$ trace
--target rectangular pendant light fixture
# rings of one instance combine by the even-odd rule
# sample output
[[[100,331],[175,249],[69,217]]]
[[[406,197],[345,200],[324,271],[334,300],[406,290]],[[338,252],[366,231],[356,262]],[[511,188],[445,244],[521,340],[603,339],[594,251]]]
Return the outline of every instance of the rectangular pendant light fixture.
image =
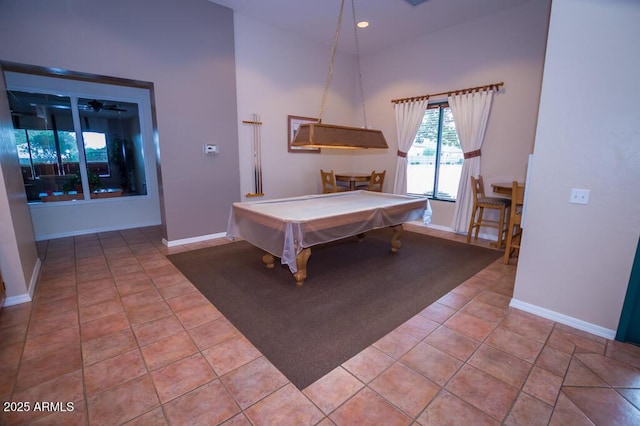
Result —
[[[333,69],[334,58],[341,26],[345,0],[341,0],[340,11],[330,58],[329,71],[325,85],[318,122],[300,125],[290,146],[294,147],[321,148],[356,149],[387,149],[388,145],[381,130],[372,130],[367,128],[366,112],[364,112],[365,103],[361,72],[359,78],[365,127],[361,128],[326,124],[322,124],[322,114],[325,108],[326,99]],[[357,31],[354,31],[357,55],[358,70],[360,70],[359,52]],[[356,30],[355,0],[351,0],[354,22],[352,27]]]
[[[316,123],[301,124],[298,129],[291,145],[297,147],[331,148],[346,149],[387,149],[388,145],[383,135],[382,131],[362,128]]]

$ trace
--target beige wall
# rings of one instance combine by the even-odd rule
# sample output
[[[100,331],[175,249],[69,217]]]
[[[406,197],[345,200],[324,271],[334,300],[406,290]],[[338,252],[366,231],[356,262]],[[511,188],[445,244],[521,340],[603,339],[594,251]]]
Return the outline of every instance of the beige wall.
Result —
[[[235,49],[231,34],[231,11],[202,0],[194,0],[179,3],[169,0],[145,9],[145,1],[121,8],[96,1],[61,8],[40,0],[2,3],[3,17],[28,17],[27,21],[0,18],[0,35],[8,39],[27,23],[31,30],[16,42],[0,46],[0,59],[154,82],[155,89],[168,239],[173,240],[224,232],[230,203],[252,191],[251,127],[241,123],[255,113],[261,114],[264,191],[269,199],[319,191],[318,169],[351,170],[387,169],[389,177],[385,186],[390,190],[395,169],[395,122],[389,99],[503,80],[507,90],[496,98],[482,162],[490,181],[524,177],[525,156],[531,151],[545,33],[547,0],[538,0],[420,38],[411,43],[362,58],[369,125],[384,130],[391,149],[381,152],[324,150],[322,154],[291,154],[286,151],[286,115],[317,116],[328,66],[329,45],[310,43],[241,16],[235,16]],[[361,118],[354,57],[338,54],[324,122],[359,126]],[[434,203],[434,223],[449,226],[453,205]],[[221,153],[213,158],[200,154],[204,142],[218,143]],[[73,31],[66,26],[57,22],[74,22]],[[79,33],[85,34],[79,41],[73,37]],[[237,78],[237,110],[234,104]],[[236,74],[231,76],[235,59]]]
[[[167,239],[171,241],[225,232],[230,203],[239,199],[238,141],[233,24],[232,10],[204,0],[143,0],[83,1],[63,2],[42,0],[0,1],[0,60],[5,61],[150,82],[154,83],[156,115],[164,197],[164,217]],[[203,146],[206,142],[219,145],[220,153],[215,156],[204,155]]]
[[[260,128],[261,138],[264,199],[270,199],[321,192],[319,170],[323,168],[338,171],[351,170],[355,151],[323,150],[321,154],[301,153],[289,153],[287,147],[287,115],[318,117],[327,72],[330,46],[306,41],[252,19],[236,14],[234,18],[236,51],[236,69],[238,93],[238,120],[250,120],[254,113],[259,114],[263,124]],[[353,120],[354,109],[352,84],[355,71],[355,61],[353,57],[337,53],[325,113],[322,118],[325,123],[350,125]],[[238,130],[239,136],[240,166],[242,195],[254,192],[253,175],[252,127],[240,122]],[[329,30],[327,35],[330,42],[333,34]]]
[[[543,64],[550,0],[531,0],[525,4],[430,34],[399,46],[362,56],[361,60],[369,126],[383,130],[390,146],[389,150],[347,151],[324,149],[321,154],[291,154],[286,151],[286,115],[317,116],[327,71],[330,46],[305,41],[241,15],[235,15],[238,103],[239,119],[248,119],[254,111],[262,116],[263,165],[265,198],[275,198],[319,192],[319,169],[368,171],[387,169],[386,191],[392,191],[395,171],[397,146],[395,120],[391,99],[505,81],[505,90],[495,97],[483,153],[482,168],[488,182],[524,180],[527,156],[532,152]],[[323,122],[358,126],[363,125],[355,57],[342,54],[337,57]],[[239,125],[240,166],[243,194],[252,190],[251,128]],[[450,227],[454,203],[433,202],[433,224]],[[332,41],[332,32],[328,30],[327,43]],[[345,32],[341,37],[351,37],[351,33]]]
[[[15,144],[12,132],[13,128],[6,93],[6,88],[2,74],[2,68],[0,65],[0,268],[7,292],[6,306],[31,300],[29,293],[33,294],[40,263],[38,259],[29,209],[27,206],[20,168],[15,149]]]
[[[528,191],[525,227],[516,280],[513,305],[607,337],[613,337],[618,324],[640,231],[640,108],[635,95],[639,93],[640,41],[640,3],[626,0],[554,0],[552,10],[532,171]],[[569,204],[570,188],[590,189],[589,205]]]
[[[389,100],[501,82],[505,82],[504,89],[495,95],[482,149],[481,170],[487,186],[494,182],[508,182],[525,179],[527,159],[533,148],[548,22],[549,0],[532,0],[523,4],[469,22],[432,33],[407,43],[364,57],[363,66],[368,102],[368,116],[373,125],[383,130],[392,147],[386,156],[356,158],[355,166],[362,169],[386,167],[394,178],[397,143],[394,111]],[[454,208],[452,203],[434,201],[433,206],[433,224],[447,227],[451,225]]]

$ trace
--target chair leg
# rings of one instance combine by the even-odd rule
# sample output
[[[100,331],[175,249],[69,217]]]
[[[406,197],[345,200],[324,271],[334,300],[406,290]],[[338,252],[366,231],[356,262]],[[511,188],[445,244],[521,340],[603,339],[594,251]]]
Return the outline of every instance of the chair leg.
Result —
[[[502,231],[504,236],[503,235],[503,240],[507,241],[506,240],[506,239],[508,232],[508,228],[510,220],[510,215],[511,213],[510,206],[507,206],[505,209],[505,220],[504,227]]]
[[[472,232],[474,228],[475,218],[477,210],[477,208],[475,205],[472,210],[472,212],[468,230],[467,237],[467,244],[471,243],[470,242]]]
[[[475,228],[475,233],[474,237],[476,241],[478,239],[480,226],[479,223],[481,223],[483,221],[484,213],[484,207],[479,207],[478,210],[478,217],[476,223],[478,223],[478,224]]]
[[[509,263],[513,233],[513,225],[510,223],[508,227],[506,242],[505,252],[503,257],[503,261],[504,265]]]
[[[505,208],[504,207],[500,209],[500,216],[498,226],[497,245],[497,247],[499,250],[502,246],[504,227],[505,212]]]

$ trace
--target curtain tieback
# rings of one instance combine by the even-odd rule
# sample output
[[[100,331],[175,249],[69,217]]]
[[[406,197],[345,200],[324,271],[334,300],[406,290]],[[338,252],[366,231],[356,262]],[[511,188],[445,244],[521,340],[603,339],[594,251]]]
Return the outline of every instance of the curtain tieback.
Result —
[[[405,152],[403,152],[399,150],[397,152],[397,156],[402,158],[406,158],[407,157],[407,153]]]
[[[477,150],[476,150],[464,153],[464,159],[468,159],[481,156],[481,150],[479,149]]]

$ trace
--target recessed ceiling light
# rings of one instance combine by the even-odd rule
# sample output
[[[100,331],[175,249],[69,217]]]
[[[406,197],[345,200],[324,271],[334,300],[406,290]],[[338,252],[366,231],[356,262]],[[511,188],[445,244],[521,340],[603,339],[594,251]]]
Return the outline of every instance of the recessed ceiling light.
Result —
[[[366,28],[371,24],[367,21],[361,21],[356,24],[358,28]]]

